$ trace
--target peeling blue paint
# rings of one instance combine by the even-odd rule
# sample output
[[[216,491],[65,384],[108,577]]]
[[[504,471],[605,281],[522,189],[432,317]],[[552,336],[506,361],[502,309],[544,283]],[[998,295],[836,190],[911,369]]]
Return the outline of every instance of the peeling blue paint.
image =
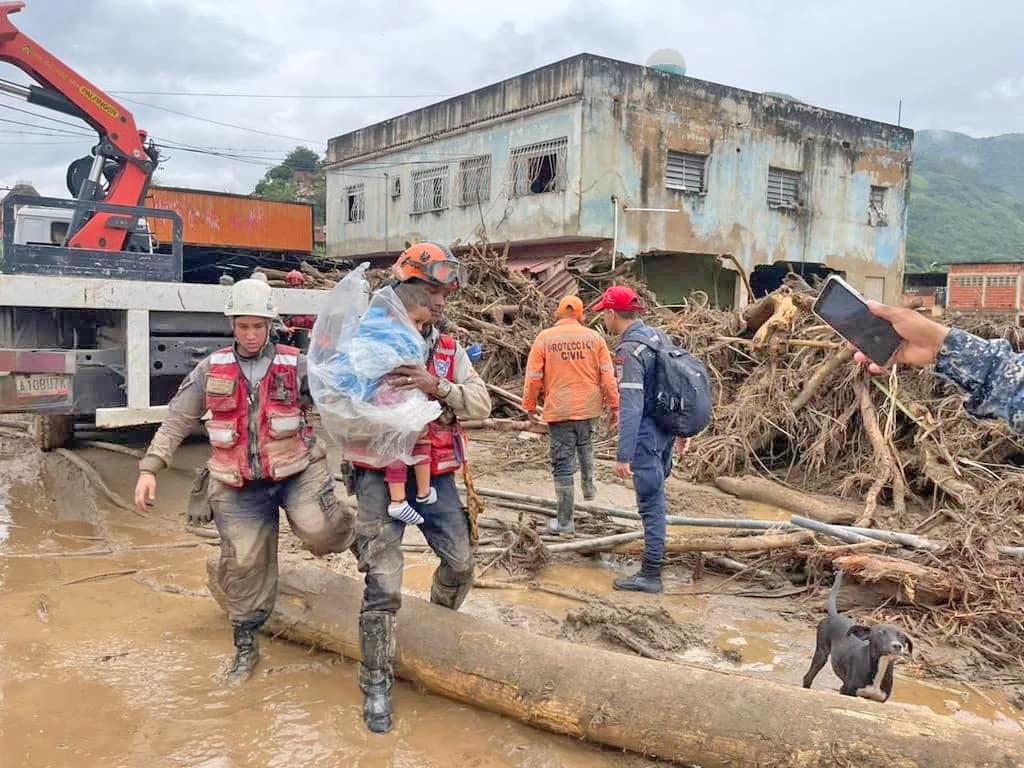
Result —
[[[612,196],[624,206],[675,210],[679,212],[621,213],[617,248],[628,257],[650,251],[734,254],[747,268],[777,260],[828,264],[854,275],[854,283],[869,276],[891,275],[886,284],[896,291],[904,253],[911,131],[688,78],[667,78],[624,63],[584,55],[572,66],[562,63],[397,119],[394,127],[376,126],[331,141],[336,153],[368,152],[375,142],[423,140],[418,146],[407,146],[328,173],[328,214],[332,256],[380,251],[386,209],[392,245],[412,234],[450,240],[472,238],[482,221],[494,240],[610,239],[614,237]],[[508,199],[507,166],[510,147],[564,137],[569,138],[567,191]],[[441,215],[412,215],[412,172],[431,160],[449,164],[452,203]],[[455,204],[458,158],[486,154],[492,157],[490,201],[481,209]],[[708,155],[705,195],[684,194],[664,187],[666,151],[675,150]],[[767,204],[767,178],[771,165],[802,172],[802,211],[774,211]],[[366,191],[366,221],[359,224],[340,223],[345,184],[364,183]],[[871,186],[887,185],[886,226],[870,226],[868,210]],[[398,169],[403,193],[397,201],[388,196],[383,180],[372,178],[383,164]],[[563,100],[538,110],[537,94],[550,92]],[[430,130],[442,130],[438,138],[429,139]]]

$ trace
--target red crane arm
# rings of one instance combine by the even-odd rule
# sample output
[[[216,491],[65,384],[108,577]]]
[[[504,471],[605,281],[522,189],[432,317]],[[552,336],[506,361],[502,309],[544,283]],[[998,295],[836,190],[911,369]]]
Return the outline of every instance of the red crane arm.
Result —
[[[90,180],[83,184],[78,196],[83,201],[102,199],[106,203],[133,206],[142,205],[157,161],[155,148],[145,146],[147,133],[137,128],[133,115],[114,99],[65,64],[14,26],[10,16],[24,9],[24,2],[0,2],[0,59],[18,67],[43,87],[30,87],[21,93],[29,102],[78,117],[88,123],[99,134],[99,143],[95,149],[95,160]],[[129,234],[124,218],[116,214],[96,212],[83,223],[84,217],[76,216],[78,227],[73,221],[68,246],[88,249],[121,251]],[[99,183],[104,164],[115,162],[117,167],[104,196]]]

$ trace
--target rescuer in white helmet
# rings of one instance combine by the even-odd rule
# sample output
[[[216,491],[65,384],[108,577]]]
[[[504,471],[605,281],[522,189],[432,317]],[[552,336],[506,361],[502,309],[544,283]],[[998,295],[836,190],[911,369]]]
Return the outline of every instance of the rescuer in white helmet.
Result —
[[[227,609],[234,631],[235,656],[227,675],[230,680],[240,682],[250,677],[259,657],[255,636],[272,611],[277,591],[277,545],[279,508],[284,508],[293,531],[314,555],[347,551],[354,539],[354,516],[336,501],[325,451],[307,423],[306,412],[311,403],[307,390],[305,357],[295,348],[271,342],[270,329],[277,315],[272,288],[260,274],[230,286],[224,313],[230,320],[235,343],[203,359],[183,382],[168,407],[168,413],[140,462],[134,503],[142,510],[155,498],[157,472],[170,465],[177,447],[204,420],[212,454],[189,499],[189,523],[199,526],[214,519],[222,542],[216,577],[227,598]]]

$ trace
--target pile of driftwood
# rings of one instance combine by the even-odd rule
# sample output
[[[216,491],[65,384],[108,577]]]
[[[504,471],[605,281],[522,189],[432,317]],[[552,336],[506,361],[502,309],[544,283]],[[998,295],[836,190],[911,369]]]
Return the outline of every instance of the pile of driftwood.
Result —
[[[933,636],[969,647],[1000,666],[1024,667],[1024,561],[1008,553],[1024,545],[1024,442],[1000,422],[977,422],[963,411],[961,394],[928,371],[905,370],[871,380],[853,365],[848,347],[809,311],[816,292],[795,274],[779,289],[741,311],[716,310],[698,299],[677,310],[664,309],[626,263],[613,272],[594,260],[576,276],[587,306],[611,283],[631,283],[648,302],[647,322],[657,325],[706,362],[716,384],[715,421],[677,470],[688,479],[707,483],[755,474],[779,482],[765,499],[804,515],[807,491],[827,496],[811,500],[816,520],[891,532],[900,539],[801,528],[713,537],[702,543],[670,539],[669,551],[730,553],[718,563],[761,576],[779,571],[766,565],[795,560],[816,565],[831,561],[863,580],[888,583],[892,599],[878,609],[881,617],[900,622],[919,636]],[[477,368],[491,384],[496,416],[480,426],[502,429],[544,431],[517,407],[526,357],[537,333],[553,321],[554,303],[526,276],[506,269],[506,251],[478,242],[459,254],[468,270],[467,284],[450,300],[448,317],[462,341],[483,343],[486,355]],[[997,319],[972,316],[956,319],[959,326],[983,336],[1005,338],[1018,350],[1024,349],[1023,329]],[[508,551],[523,565],[539,563],[530,550],[539,544],[512,528],[488,542],[486,558]],[[544,440],[517,442],[508,464],[544,462]],[[615,543],[621,552],[638,550],[636,531],[611,526],[605,536],[635,536]],[[605,437],[599,453],[610,456],[613,442]],[[747,479],[731,490],[751,496]],[[840,514],[820,514],[832,504]]]
[[[933,637],[967,646],[999,666],[1024,667],[1024,561],[1011,554],[1024,545],[1024,440],[1001,423],[973,420],[962,408],[962,394],[929,371],[900,370],[888,377],[868,378],[853,364],[849,348],[809,311],[817,292],[793,274],[780,289],[740,312],[712,309],[697,300],[677,311],[660,308],[644,285],[623,271],[580,281],[587,304],[611,281],[632,283],[648,299],[648,317],[707,363],[716,383],[717,406],[713,425],[678,469],[690,480],[726,484],[728,478],[756,474],[782,483],[764,499],[800,511],[807,491],[828,495],[810,518],[910,535],[884,541],[847,530],[844,540],[833,531],[815,530],[813,541],[805,528],[696,542],[679,536],[675,550],[730,552],[731,562],[766,574],[765,562],[785,562],[788,554],[811,565],[827,562],[843,567],[861,580],[889,584],[891,598],[879,615],[901,623],[921,637]],[[514,394],[520,388],[511,382],[524,364],[531,339],[550,320],[550,308],[517,279],[503,276],[501,259],[488,248],[478,250],[481,294],[471,306],[460,306],[459,326],[472,325],[472,310],[503,301],[486,289],[500,280],[515,279],[522,305],[513,333],[487,339],[503,339],[502,362],[484,373],[498,376]],[[1024,350],[1024,333],[1011,321],[968,315],[954,320],[960,327],[988,338],[1005,338],[1019,351]],[[534,457],[541,460],[544,443],[528,443]],[[503,412],[512,415],[508,399],[495,398]],[[638,540],[617,547],[627,553],[639,548]],[[831,503],[839,513],[830,517],[819,514]],[[733,484],[732,489],[750,498],[751,489]]]

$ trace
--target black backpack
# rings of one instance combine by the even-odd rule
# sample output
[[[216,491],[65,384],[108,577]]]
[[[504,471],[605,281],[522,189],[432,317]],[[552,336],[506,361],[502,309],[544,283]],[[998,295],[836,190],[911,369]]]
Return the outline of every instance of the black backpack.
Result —
[[[655,391],[648,401],[653,409],[652,415],[656,423],[664,430],[678,437],[692,437],[706,428],[711,421],[713,408],[712,392],[709,374],[704,364],[691,354],[677,347],[670,342],[665,343],[659,336],[639,342],[655,352]]]

